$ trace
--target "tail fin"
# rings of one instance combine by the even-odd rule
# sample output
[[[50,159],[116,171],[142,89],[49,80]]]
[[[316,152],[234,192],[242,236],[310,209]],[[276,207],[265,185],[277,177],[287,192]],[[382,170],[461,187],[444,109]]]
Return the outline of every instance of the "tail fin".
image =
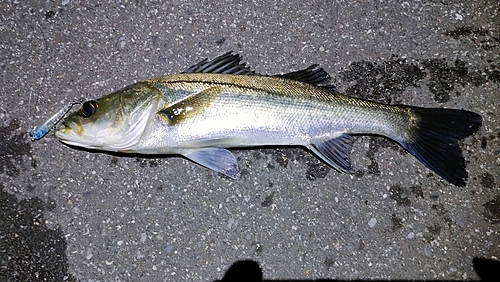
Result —
[[[412,134],[411,140],[406,139],[398,140],[401,145],[425,165],[439,175],[444,179],[457,186],[464,186],[468,175],[465,169],[465,161],[458,143],[462,139],[472,134],[479,129],[482,123],[482,119],[480,115],[470,111],[454,109],[410,107],[412,112],[418,121]]]

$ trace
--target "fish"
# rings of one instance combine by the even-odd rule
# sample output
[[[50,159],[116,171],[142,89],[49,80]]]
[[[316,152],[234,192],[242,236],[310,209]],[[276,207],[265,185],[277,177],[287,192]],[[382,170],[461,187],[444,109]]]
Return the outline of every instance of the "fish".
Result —
[[[151,155],[179,155],[230,178],[238,179],[241,174],[237,159],[228,149],[267,146],[301,146],[306,148],[326,163],[340,172],[354,173],[350,158],[355,135],[376,135],[386,137],[398,143],[427,167],[445,180],[457,186],[464,186],[468,176],[459,142],[474,133],[481,127],[482,117],[478,114],[464,109],[428,108],[404,105],[390,105],[348,96],[338,92],[329,82],[330,75],[317,65],[289,73],[276,75],[263,75],[251,70],[238,54],[228,52],[211,60],[205,59],[180,73],[142,80],[101,98],[84,102],[79,110],[67,116],[55,133],[56,138],[67,145],[102,151]]]

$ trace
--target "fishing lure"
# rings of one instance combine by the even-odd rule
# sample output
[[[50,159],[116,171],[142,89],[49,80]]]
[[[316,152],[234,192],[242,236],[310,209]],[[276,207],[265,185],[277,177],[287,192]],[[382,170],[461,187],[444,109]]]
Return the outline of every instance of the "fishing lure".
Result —
[[[30,132],[30,136],[32,137],[32,141],[35,141],[40,139],[44,137],[66,114],[66,113],[70,111],[74,104],[81,104],[83,101],[83,99],[78,100],[80,101],[76,101],[70,102],[40,126],[35,126]]]

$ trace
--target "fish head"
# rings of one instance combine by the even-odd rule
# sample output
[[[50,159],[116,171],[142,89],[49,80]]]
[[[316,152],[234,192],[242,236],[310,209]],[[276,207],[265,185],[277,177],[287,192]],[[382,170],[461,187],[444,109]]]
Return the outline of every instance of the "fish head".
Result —
[[[81,147],[89,149],[94,149],[119,152],[125,152],[129,151],[139,142],[143,132],[158,110],[158,106],[162,98],[161,92],[156,87],[143,83],[137,83],[96,100],[92,100],[84,102],[79,110],[69,115],[62,123],[63,126],[55,132],[55,136],[62,142],[68,145]]]

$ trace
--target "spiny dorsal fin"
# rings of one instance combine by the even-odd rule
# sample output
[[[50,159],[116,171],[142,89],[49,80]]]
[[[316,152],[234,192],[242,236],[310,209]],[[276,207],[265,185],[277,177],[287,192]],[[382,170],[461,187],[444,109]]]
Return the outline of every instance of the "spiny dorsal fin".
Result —
[[[225,74],[248,75],[262,75],[250,69],[244,62],[242,63],[242,57],[238,54],[234,54],[230,51],[209,61],[207,57],[198,63],[190,67],[181,73],[208,73]],[[271,76],[283,78],[311,84],[323,87],[330,89],[334,89],[334,86],[327,84],[331,76],[322,68],[318,68],[317,63],[305,69],[284,74],[276,75],[271,75]]]
[[[217,57],[210,61],[206,58],[198,63],[190,67],[181,73],[209,73],[226,74],[249,75],[256,75],[256,73],[249,68],[245,63],[241,63],[242,57],[238,54],[232,54],[232,50],[226,53]]]

